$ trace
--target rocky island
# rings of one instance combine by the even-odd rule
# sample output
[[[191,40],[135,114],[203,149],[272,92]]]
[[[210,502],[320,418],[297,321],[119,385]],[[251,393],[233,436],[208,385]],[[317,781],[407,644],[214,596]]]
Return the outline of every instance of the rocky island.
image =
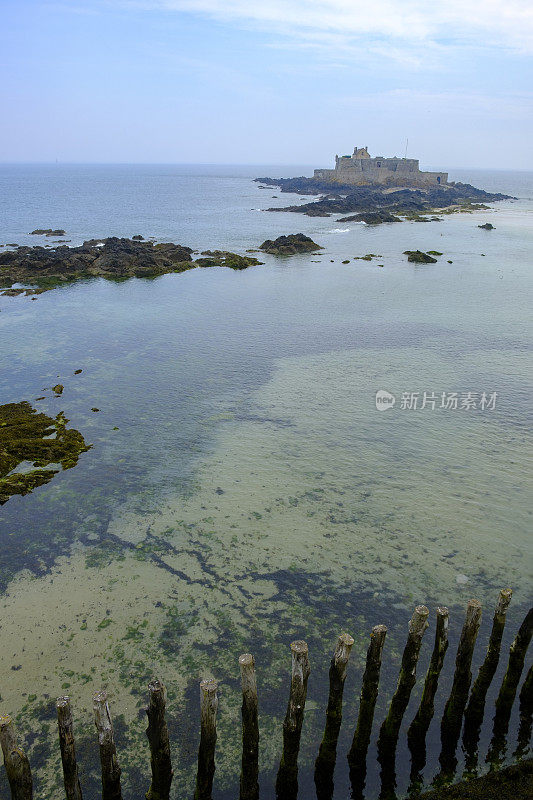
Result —
[[[255,178],[256,182],[264,186],[276,186],[281,192],[320,196],[316,201],[285,207],[272,207],[267,210],[300,213],[310,216],[351,215],[342,217],[337,221],[356,221],[371,224],[400,221],[400,217],[422,221],[428,218],[420,215],[478,210],[488,208],[486,204],[512,198],[504,194],[487,192],[468,184],[449,182],[447,173],[420,171],[418,159],[371,157],[366,148],[354,148],[354,155],[336,156],[335,169],[315,169],[313,177],[279,178]]]

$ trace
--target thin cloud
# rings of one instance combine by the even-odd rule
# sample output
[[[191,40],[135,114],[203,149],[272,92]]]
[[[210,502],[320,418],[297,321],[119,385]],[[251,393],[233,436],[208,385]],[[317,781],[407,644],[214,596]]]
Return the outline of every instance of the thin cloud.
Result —
[[[432,3],[422,0],[375,0],[371,3],[361,0],[263,0],[257,3],[246,0],[122,0],[131,5],[146,9],[160,9],[190,12],[243,26],[252,26],[296,41],[313,37],[316,45],[333,48],[335,37],[342,37],[350,49],[355,49],[362,39],[387,40],[393,44],[392,56],[413,46],[428,45],[432,43],[450,46],[504,47],[523,53],[533,51],[533,4],[528,0],[436,0]]]

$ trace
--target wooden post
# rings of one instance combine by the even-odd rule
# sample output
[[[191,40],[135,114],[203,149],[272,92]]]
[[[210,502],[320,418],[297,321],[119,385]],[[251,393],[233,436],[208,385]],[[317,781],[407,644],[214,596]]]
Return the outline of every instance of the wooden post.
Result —
[[[373,628],[367,653],[365,670],[363,676],[358,717],[352,744],[348,756],[348,762],[351,770],[357,770],[364,767],[370,740],[376,702],[377,702],[382,655],[387,629],[386,625],[378,625]]]
[[[146,794],[146,800],[168,800],[173,776],[170,752],[169,736],[165,718],[166,700],[165,686],[159,680],[154,679],[148,684],[149,694],[149,704],[146,710],[148,718],[148,726],[146,732],[149,743],[151,755],[151,769],[152,777],[150,786]]]
[[[472,598],[467,605],[466,616],[459,643],[456,657],[454,677],[451,692],[445,707],[441,724],[441,752],[439,759],[441,766],[441,772],[436,782],[446,782],[453,776],[456,766],[455,753],[460,734],[463,715],[467,700],[471,681],[471,664],[476,640],[480,626],[482,609],[480,602]]]
[[[105,691],[98,691],[93,696],[93,706],[95,725],[98,733],[100,757],[102,776],[102,800],[122,800],[121,782],[120,780],[121,770],[119,766],[115,744],[112,721]]]
[[[217,737],[216,718],[218,707],[218,683],[212,679],[200,681],[201,728],[201,732],[198,756],[198,768],[194,800],[212,800],[212,791],[215,768],[215,749]]]
[[[474,770],[477,763],[477,750],[481,726],[483,721],[486,697],[489,688],[496,672],[500,656],[501,643],[506,619],[506,615],[512,596],[512,589],[504,589],[500,591],[498,602],[496,607],[486,656],[472,687],[465,713],[465,721],[463,735],[463,743],[466,754],[466,766],[468,772]]]
[[[402,661],[396,690],[392,698],[387,716],[382,724],[378,740],[378,759],[381,769],[381,787],[380,798],[395,798],[396,775],[395,766],[396,747],[399,733],[403,718],[408,705],[412,689],[416,682],[416,668],[421,646],[423,634],[428,626],[429,611],[426,606],[417,606],[409,623],[407,640],[402,657]]]
[[[78,774],[72,716],[69,696],[62,696],[57,699],[56,704],[58,727],[63,773],[65,792],[67,800],[82,800],[82,794]]]
[[[325,800],[333,796],[333,776],[336,759],[337,744],[342,720],[342,708],[343,694],[348,662],[354,640],[348,633],[343,633],[339,636],[330,666],[329,675],[330,686],[326,717],[326,724],[315,767],[314,777],[318,800]]]
[[[310,671],[307,642],[302,641],[291,642],[292,664],[292,674],[289,700],[283,726],[283,750],[276,781],[276,797],[280,800],[295,800],[298,792],[298,757],[307,691],[307,684]]]
[[[242,706],[242,754],[240,784],[240,800],[258,800],[259,796],[258,769],[259,736],[258,719],[258,701],[254,657],[250,654],[244,654],[239,657],[243,701]]]
[[[501,760],[505,745],[505,738],[507,734],[511,712],[520,678],[523,669],[526,653],[533,635],[533,607],[526,616],[510,648],[508,664],[496,702],[496,712],[494,718],[492,739],[486,761],[491,764],[497,766]]]
[[[519,697],[520,702],[519,711],[519,728],[517,740],[517,747],[513,756],[520,761],[529,749],[533,723],[533,664],[532,664],[525,678]]]
[[[449,610],[445,607],[438,607],[436,611],[436,626],[434,646],[425,680],[422,696],[418,710],[407,732],[408,743],[411,756],[411,788],[414,789],[421,784],[421,773],[426,763],[426,735],[434,713],[434,701],[439,679],[448,645]]]
[[[5,768],[11,792],[11,800],[33,800],[33,785],[30,765],[27,757],[23,751],[18,747],[12,719],[9,715],[0,715],[0,744],[3,755]]]
[[[417,606],[409,623],[408,636],[404,651],[396,690],[391,702],[387,716],[382,725],[377,746],[386,747],[390,744],[395,746],[404,714],[407,707],[412,689],[416,682],[416,667],[420,651],[423,634],[428,626],[428,620],[429,612],[426,606]]]

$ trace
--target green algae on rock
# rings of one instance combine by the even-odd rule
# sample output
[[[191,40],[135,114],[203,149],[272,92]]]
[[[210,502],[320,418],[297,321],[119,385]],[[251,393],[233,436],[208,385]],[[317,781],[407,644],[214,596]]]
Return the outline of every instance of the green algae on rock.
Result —
[[[221,266],[230,268],[236,270],[241,270],[251,266],[260,265],[264,263],[253,257],[239,255],[231,252],[218,250],[212,251],[203,251],[201,255],[208,257],[198,259],[193,263],[201,267]]]
[[[414,263],[425,263],[423,264],[432,263],[437,263],[437,259],[419,250],[414,251],[404,251],[404,254],[408,256],[408,261]]]
[[[323,248],[312,240],[311,238],[301,233],[296,234],[286,235],[281,236],[274,240],[266,240],[260,246],[260,250],[275,255],[290,255],[300,253],[312,252]]]
[[[14,494],[26,495],[36,487],[48,483],[59,470],[45,468],[51,465],[60,464],[63,470],[76,466],[80,454],[91,448],[86,443],[81,433],[74,429],[67,429],[68,420],[61,411],[55,419],[37,411],[26,400],[18,403],[10,403],[0,406],[0,505],[4,504]],[[12,472],[24,462],[31,462],[36,469],[22,472]]]

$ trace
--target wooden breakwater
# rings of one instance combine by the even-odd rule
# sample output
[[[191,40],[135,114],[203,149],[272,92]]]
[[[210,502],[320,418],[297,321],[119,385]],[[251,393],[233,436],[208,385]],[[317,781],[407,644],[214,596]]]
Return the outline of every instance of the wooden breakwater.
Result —
[[[511,590],[501,590],[494,614],[486,656],[472,685],[472,660],[481,620],[481,604],[476,600],[469,601],[456,654],[452,685],[440,723],[441,747],[438,772],[433,784],[443,787],[453,781],[457,765],[456,753],[461,735],[468,773],[475,774],[479,758],[478,746],[488,690],[496,673]],[[533,665],[529,669],[519,691],[527,651],[533,634],[533,609],[529,610],[510,647],[504,676],[496,699],[491,742],[485,761],[495,769],[502,762],[514,700],[519,693],[519,727],[515,757],[518,761],[529,752],[533,717]],[[380,800],[395,799],[395,759],[400,730],[416,680],[416,668],[430,613],[425,606],[416,606],[409,625],[396,688],[379,731],[377,749],[381,772]],[[289,697],[282,732],[282,753],[275,784],[276,800],[296,800],[298,793],[298,759],[310,668],[308,645],[302,640],[290,644],[292,663]],[[352,800],[364,799],[367,755],[371,740],[387,627],[379,624],[371,632],[361,687],[359,710],[348,758]],[[328,671],[330,684],[324,731],[314,768],[314,780],[318,800],[332,800],[334,789],[333,779],[341,727],[344,684],[354,639],[347,633],[340,634]],[[418,708],[406,734],[411,757],[410,795],[419,794],[426,761],[426,735],[434,714],[434,703],[448,645],[448,609],[439,606],[436,611],[434,644]],[[150,750],[151,777],[138,796],[145,794],[146,800],[169,800],[173,776],[170,742],[165,715],[166,703],[165,687],[158,679],[148,684],[147,733]],[[253,654],[239,656],[242,691],[242,755],[238,800],[260,800],[258,697]],[[200,740],[194,800],[211,800],[216,766],[218,683],[211,679],[200,682]],[[93,708],[99,748],[102,784],[102,800],[122,800],[121,771],[106,691],[93,694]],[[18,742],[12,718],[8,715],[0,715],[0,742],[12,800],[33,800],[33,783],[30,762]],[[79,778],[70,697],[59,697],[56,703],[59,741],[66,800],[83,800],[83,791]],[[178,787],[176,797],[183,798]]]

